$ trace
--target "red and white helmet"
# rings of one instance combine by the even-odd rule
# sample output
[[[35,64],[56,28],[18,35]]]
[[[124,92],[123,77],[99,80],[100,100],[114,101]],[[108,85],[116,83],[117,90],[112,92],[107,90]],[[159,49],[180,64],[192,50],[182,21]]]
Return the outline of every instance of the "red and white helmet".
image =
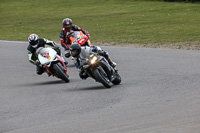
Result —
[[[36,48],[38,45],[38,40],[39,38],[37,34],[31,34],[28,38],[28,40],[30,44],[33,48]]]

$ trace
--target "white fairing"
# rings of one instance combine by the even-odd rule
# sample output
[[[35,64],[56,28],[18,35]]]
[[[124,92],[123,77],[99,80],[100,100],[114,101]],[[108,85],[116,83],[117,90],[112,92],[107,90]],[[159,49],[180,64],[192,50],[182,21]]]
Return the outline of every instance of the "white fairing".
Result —
[[[50,65],[49,63],[51,63],[53,61],[58,60],[56,59],[55,58],[57,54],[57,52],[53,49],[49,47],[47,48],[41,48],[37,49],[36,54],[37,52],[38,58],[39,60],[42,65],[46,64],[47,66],[47,64]]]

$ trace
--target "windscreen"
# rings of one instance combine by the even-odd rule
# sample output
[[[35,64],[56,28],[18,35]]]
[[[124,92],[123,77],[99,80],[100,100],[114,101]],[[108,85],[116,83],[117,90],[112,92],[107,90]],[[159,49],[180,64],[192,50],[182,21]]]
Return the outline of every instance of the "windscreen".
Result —
[[[83,46],[85,47],[81,47],[81,51],[80,56],[81,59],[89,59],[91,54],[92,54],[91,48],[87,46]]]

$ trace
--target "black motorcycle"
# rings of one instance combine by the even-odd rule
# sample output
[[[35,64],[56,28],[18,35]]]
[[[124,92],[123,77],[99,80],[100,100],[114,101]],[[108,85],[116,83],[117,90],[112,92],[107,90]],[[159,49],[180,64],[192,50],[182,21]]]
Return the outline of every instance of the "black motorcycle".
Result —
[[[91,48],[86,46],[87,47],[82,47],[81,50],[79,61],[80,61],[80,65],[79,67],[85,71],[88,76],[93,78],[94,79],[98,82],[100,82],[107,88],[109,88],[113,85],[112,84],[116,85],[120,84],[121,80],[121,78],[119,74],[117,69],[112,67],[104,57],[94,52],[92,52]]]

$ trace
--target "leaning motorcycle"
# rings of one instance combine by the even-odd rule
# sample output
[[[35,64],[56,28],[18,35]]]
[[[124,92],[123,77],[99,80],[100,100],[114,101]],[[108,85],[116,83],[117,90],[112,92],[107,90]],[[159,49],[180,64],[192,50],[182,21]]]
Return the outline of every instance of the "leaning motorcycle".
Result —
[[[121,80],[121,78],[119,74],[117,69],[112,67],[105,58],[106,57],[101,56],[98,54],[94,52],[92,52],[91,48],[87,46],[83,47],[81,47],[81,51],[79,61],[80,61],[80,65],[79,68],[83,70],[88,76],[93,78],[94,79],[98,82],[102,83],[106,88],[110,88],[112,85],[112,84],[116,85],[120,84]]]
[[[36,53],[38,56],[38,58],[40,62],[41,66],[45,68],[47,73],[50,75],[56,76],[56,77],[61,79],[65,81],[65,82],[69,82],[69,78],[67,77],[69,77],[67,71],[67,69],[63,61],[60,56],[59,56],[55,50],[50,47],[48,47],[44,48],[42,47],[37,49]]]

